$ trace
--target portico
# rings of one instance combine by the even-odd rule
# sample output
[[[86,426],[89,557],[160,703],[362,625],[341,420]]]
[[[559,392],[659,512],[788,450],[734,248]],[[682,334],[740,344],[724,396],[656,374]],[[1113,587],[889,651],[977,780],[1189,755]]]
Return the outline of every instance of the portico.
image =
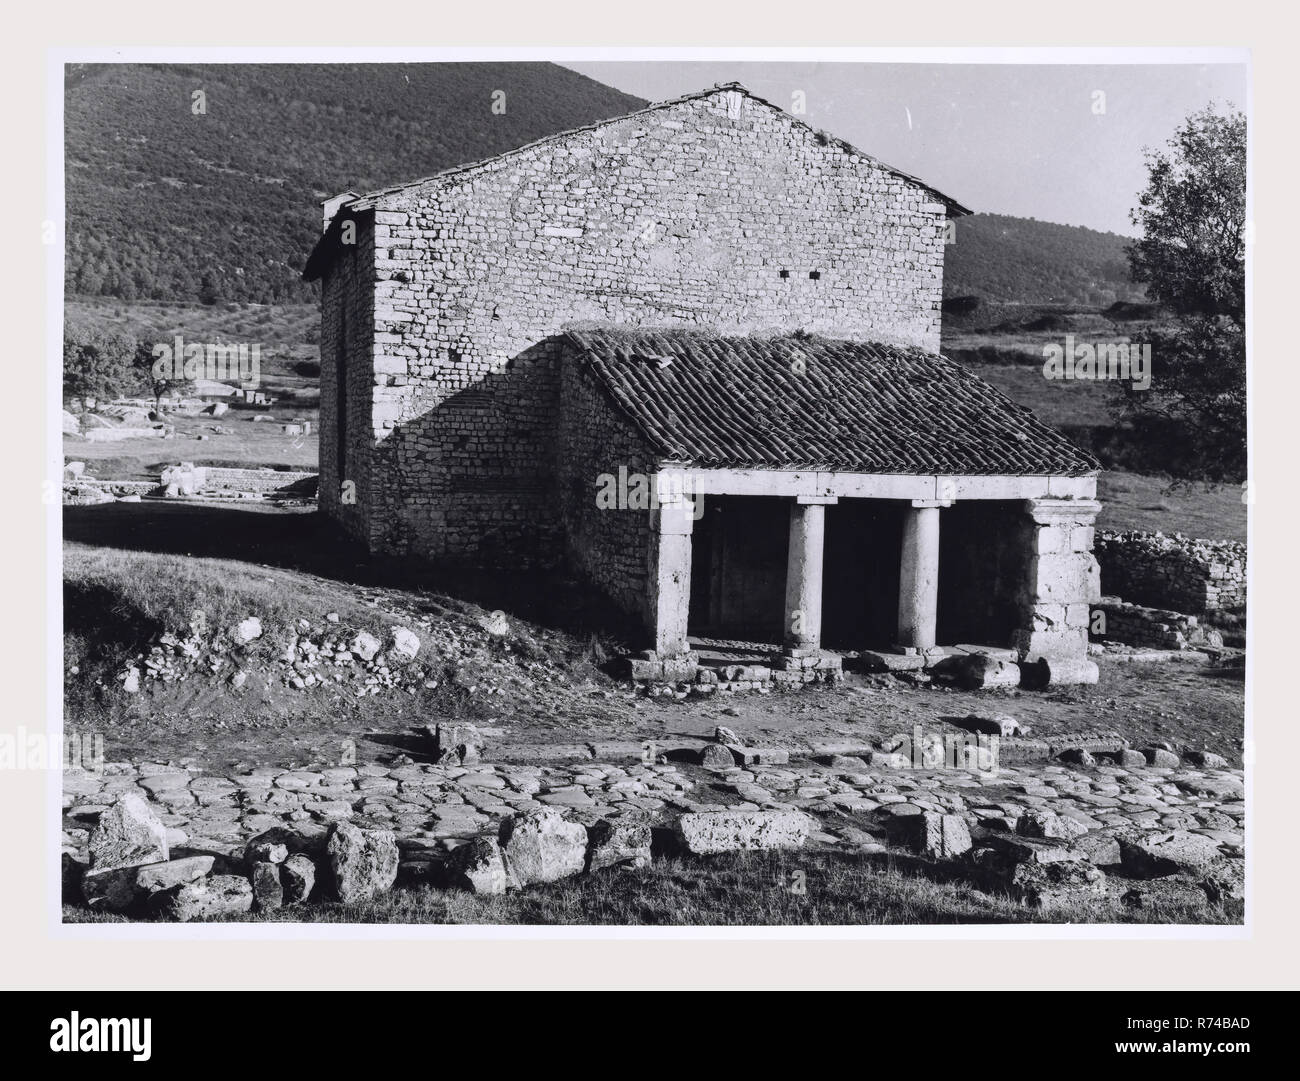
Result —
[[[1086,659],[1087,607],[1095,592],[1090,582],[1089,531],[1097,510],[1094,478],[945,477],[875,477],[787,471],[693,471],[674,475],[669,465],[665,490],[694,493],[652,512],[651,580],[657,632],[654,652],[663,658],[689,655],[689,625],[705,617],[691,609],[695,500],[749,496],[784,504],[789,522],[781,589],[780,667],[800,668],[823,657],[823,607],[826,594],[839,588],[826,573],[827,509],[861,500],[885,501],[900,512],[902,527],[897,553],[896,609],[887,616],[895,632],[888,643],[860,643],[924,656],[947,644],[939,640],[942,532],[946,513],[955,506],[977,502],[1006,509],[1006,521],[1019,523],[1017,534],[967,540],[1010,551],[1022,547],[1027,556],[1018,567],[1018,580],[1006,584],[1006,602],[1024,610],[1012,642],[1002,634],[985,644],[1017,649],[1017,656],[1069,655]],[[904,498],[914,491],[953,493],[953,498]],[[1062,591],[1074,597],[1072,609],[1053,600]],[[841,607],[853,601],[840,597]]]
[[[1088,606],[1097,594],[1090,528],[1096,513],[1096,462],[965,370],[941,357],[873,344],[810,339],[730,339],[697,332],[571,332],[583,369],[645,448],[659,498],[648,513],[643,611],[652,646],[642,659],[670,680],[693,669],[692,638],[770,643],[770,667],[800,682],[838,670],[842,652],[884,651],[928,662],[976,642],[1017,661],[1049,659],[1055,681],[1090,679],[1086,633]],[[592,536],[608,528],[603,519],[585,527]],[[618,534],[635,544],[635,531]]]

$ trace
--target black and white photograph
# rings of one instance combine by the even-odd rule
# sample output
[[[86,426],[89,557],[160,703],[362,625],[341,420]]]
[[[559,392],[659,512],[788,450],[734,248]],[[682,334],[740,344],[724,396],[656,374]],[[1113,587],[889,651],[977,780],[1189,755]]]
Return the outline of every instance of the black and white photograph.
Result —
[[[1030,926],[1042,933],[1158,925],[1207,935],[1241,933],[1247,908],[1248,592],[1247,321],[1249,69],[1244,49],[1183,58],[1171,50],[1091,62],[619,58],[347,62],[68,61],[62,65],[63,265],[61,419],[61,673],[60,921],[107,937],[136,925],[391,925],[399,927],[853,928]]]

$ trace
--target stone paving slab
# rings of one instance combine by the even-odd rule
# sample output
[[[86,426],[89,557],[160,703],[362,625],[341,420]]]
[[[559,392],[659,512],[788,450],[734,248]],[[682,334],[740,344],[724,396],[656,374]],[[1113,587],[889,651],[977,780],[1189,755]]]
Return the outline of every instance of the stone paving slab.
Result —
[[[148,801],[166,827],[173,847],[235,852],[253,835],[275,826],[346,821],[365,828],[392,829],[401,843],[453,846],[496,829],[506,817],[548,806],[587,826],[604,819],[668,824],[693,811],[734,809],[799,810],[815,817],[820,826],[812,841],[858,849],[885,839],[890,817],[927,812],[959,816],[979,835],[1011,832],[1027,811],[1047,811],[1078,823],[1081,830],[1103,834],[1129,829],[1179,829],[1208,838],[1226,855],[1239,855],[1244,845],[1244,775],[1233,769],[1003,766],[996,770],[885,768],[854,759],[840,763],[766,761],[711,770],[668,762],[643,763],[583,761],[569,764],[476,764],[471,767],[405,763],[295,769],[264,767],[222,778],[155,763],[112,763],[100,773],[65,771],[63,851],[85,860],[89,833],[103,811],[124,793],[135,792]]]

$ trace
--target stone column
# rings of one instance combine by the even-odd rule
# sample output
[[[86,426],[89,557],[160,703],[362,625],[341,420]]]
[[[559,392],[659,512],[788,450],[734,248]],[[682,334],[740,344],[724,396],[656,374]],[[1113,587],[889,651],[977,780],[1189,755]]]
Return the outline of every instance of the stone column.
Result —
[[[1037,663],[1051,683],[1089,683],[1097,681],[1097,666],[1088,659],[1088,633],[1091,604],[1100,598],[1100,573],[1092,552],[1094,533],[1093,522],[1102,505],[1090,499],[1039,498],[1028,500],[1026,577],[1020,598],[1022,617],[1015,641],[1023,662]]]
[[[902,542],[899,602],[899,644],[925,651],[936,646],[936,629],[939,567],[939,508],[950,505],[950,501],[914,500],[905,517]]]
[[[694,503],[689,499],[678,499],[651,510],[648,588],[648,620],[653,636],[653,650],[660,658],[683,657],[689,653],[687,633],[689,610]]]
[[[784,646],[788,652],[811,652],[820,649],[822,609],[824,526],[826,504],[836,502],[835,497],[799,497],[791,504],[785,601]]]

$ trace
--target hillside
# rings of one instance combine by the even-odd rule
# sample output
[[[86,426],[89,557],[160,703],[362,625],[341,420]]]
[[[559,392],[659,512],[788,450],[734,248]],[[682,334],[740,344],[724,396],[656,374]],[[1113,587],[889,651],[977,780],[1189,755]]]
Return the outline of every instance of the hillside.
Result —
[[[348,188],[367,190],[501,152],[545,136],[634,110],[645,102],[556,65],[541,62],[377,65],[69,65],[65,75],[67,222],[66,285],[68,295],[176,302],[300,303],[314,299],[314,287],[301,282],[299,274],[318,232],[317,201]],[[1067,303],[1103,306],[1142,295],[1128,280],[1124,236],[991,213],[962,218],[946,252],[945,295],[1015,303]],[[504,113],[493,112],[494,92],[504,91]],[[203,111],[195,114],[195,91],[203,91]]]
[[[944,296],[978,296],[985,300],[1024,304],[1063,303],[1105,307],[1118,300],[1141,299],[1143,290],[1130,281],[1124,250],[1130,239],[1119,235],[1083,228],[997,214],[978,214],[956,221],[956,243],[950,243],[945,250]]]
[[[315,291],[298,278],[319,229],[318,200],[347,189],[368,190],[492,155],[563,130],[631,111],[645,103],[557,65],[542,63],[446,63],[371,65],[70,65],[65,74],[67,226],[66,287],[69,295],[112,296],[126,300],[300,302],[312,299]],[[495,91],[504,91],[504,114],[492,111]],[[202,90],[206,112],[195,115],[193,94]]]

